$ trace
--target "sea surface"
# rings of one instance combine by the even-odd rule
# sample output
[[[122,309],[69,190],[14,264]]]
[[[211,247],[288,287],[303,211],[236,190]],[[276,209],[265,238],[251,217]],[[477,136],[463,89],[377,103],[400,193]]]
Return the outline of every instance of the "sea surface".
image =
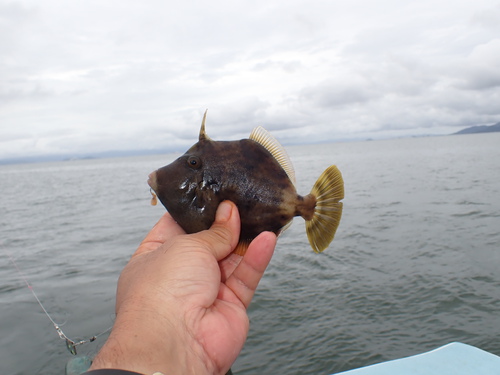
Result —
[[[333,244],[322,254],[312,253],[306,237],[303,220],[296,217],[291,228],[280,237],[275,254],[249,309],[251,324],[248,340],[233,368],[234,374],[328,374],[427,351],[452,341],[460,341],[500,355],[500,133],[295,146],[287,148],[295,167],[299,193],[306,194],[327,165],[336,164],[343,173],[346,194],[342,221]],[[23,374],[62,374],[71,355],[8,257],[13,258],[45,307],[67,336],[74,340],[87,339],[106,330],[113,324],[115,287],[120,272],[139,243],[165,210],[161,205],[152,208],[146,179],[149,172],[173,160],[177,154],[155,156],[0,166],[0,373],[4,375]],[[77,347],[79,354],[94,356],[106,338],[105,333],[92,342]]]

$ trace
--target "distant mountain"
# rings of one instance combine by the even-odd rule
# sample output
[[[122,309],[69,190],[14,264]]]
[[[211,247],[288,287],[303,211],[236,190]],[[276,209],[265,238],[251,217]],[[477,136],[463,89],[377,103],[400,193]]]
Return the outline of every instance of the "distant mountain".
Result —
[[[470,127],[462,130],[452,134],[470,134],[481,133],[496,132],[500,132],[500,122],[498,123],[490,126],[484,125]]]

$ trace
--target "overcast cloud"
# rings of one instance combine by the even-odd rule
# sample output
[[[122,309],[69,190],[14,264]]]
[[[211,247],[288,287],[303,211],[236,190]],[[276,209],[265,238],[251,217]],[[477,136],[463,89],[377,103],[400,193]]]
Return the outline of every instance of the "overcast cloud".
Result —
[[[354,0],[176,1],[80,0],[0,1],[0,158],[78,152],[86,153],[122,149],[183,149],[195,142],[204,110],[208,108],[207,132],[213,139],[233,139],[247,137],[253,127],[261,124],[285,143],[450,133],[472,125],[500,122],[500,2],[489,0],[460,1],[454,0]]]

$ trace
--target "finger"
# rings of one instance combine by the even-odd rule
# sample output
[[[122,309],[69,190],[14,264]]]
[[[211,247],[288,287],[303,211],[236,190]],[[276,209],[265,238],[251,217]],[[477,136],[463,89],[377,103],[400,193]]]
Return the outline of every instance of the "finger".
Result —
[[[202,246],[210,251],[218,261],[226,257],[236,246],[238,242],[240,231],[240,219],[236,205],[229,201],[223,201],[218,207],[215,220],[210,229],[192,235],[193,239],[201,243]]]
[[[142,242],[136,251],[133,256],[138,255],[145,252],[151,251],[156,249],[160,246],[168,239],[176,235],[185,234],[184,230],[179,226],[168,212],[166,212],[155,225]]]
[[[221,282],[225,282],[228,277],[232,274],[243,258],[241,255],[238,255],[233,252],[232,252],[225,258],[220,261],[219,264],[221,272]]]
[[[272,257],[276,243],[276,235],[271,232],[263,232],[252,241],[248,249],[240,263],[226,281],[226,285],[228,286],[246,307],[248,307],[252,299],[259,282]]]

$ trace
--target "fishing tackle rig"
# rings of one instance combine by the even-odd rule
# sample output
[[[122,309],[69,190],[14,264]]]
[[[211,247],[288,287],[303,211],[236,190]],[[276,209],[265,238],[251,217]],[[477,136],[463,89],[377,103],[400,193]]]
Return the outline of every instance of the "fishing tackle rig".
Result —
[[[7,253],[8,256],[11,262],[28,288],[31,292],[39,305],[54,327],[59,336],[59,338],[65,340],[66,346],[69,352],[73,355],[77,355],[76,347],[83,344],[94,341],[100,336],[110,331],[112,326],[106,330],[102,332],[87,339],[76,341],[71,339],[64,333],[60,327],[52,318],[41,302],[34,290],[33,286],[29,282],[25,275],[21,271],[15,260],[13,259],[11,255]]]

